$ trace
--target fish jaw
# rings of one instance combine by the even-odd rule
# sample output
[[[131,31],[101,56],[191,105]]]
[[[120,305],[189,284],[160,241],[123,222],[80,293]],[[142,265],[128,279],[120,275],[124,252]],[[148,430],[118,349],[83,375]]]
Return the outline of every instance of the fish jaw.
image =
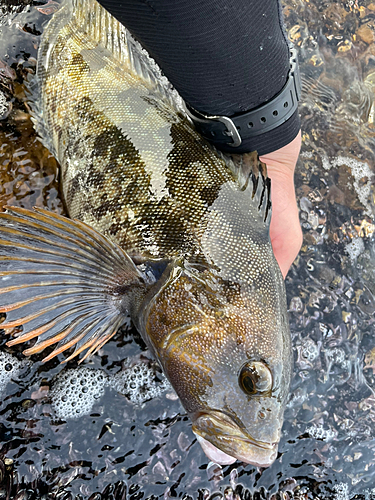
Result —
[[[278,442],[269,443],[255,440],[247,432],[242,429],[227,415],[219,411],[200,413],[193,421],[193,425],[192,429],[196,436],[203,450],[209,459],[216,463],[223,465],[232,464],[237,460],[260,467],[269,467],[275,460],[277,456],[278,446]]]
[[[198,434],[195,434],[199,443],[203,450],[206,455],[211,461],[220,465],[230,465],[234,463],[237,459],[235,457],[231,456],[220,450],[211,443],[204,438]]]

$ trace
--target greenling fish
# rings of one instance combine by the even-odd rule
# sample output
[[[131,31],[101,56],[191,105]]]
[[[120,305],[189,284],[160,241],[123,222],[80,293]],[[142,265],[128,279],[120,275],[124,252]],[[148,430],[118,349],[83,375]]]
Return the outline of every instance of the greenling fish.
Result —
[[[69,359],[86,349],[85,357],[102,347],[129,315],[172,384],[192,421],[192,428],[209,459],[224,464],[239,460],[266,468],[276,457],[291,374],[292,357],[284,285],[269,239],[270,207],[270,181],[256,155],[244,155],[241,166],[221,157],[194,130],[183,112],[181,101],[152,60],[121,25],[93,0],[67,0],[49,23],[42,38],[36,75],[30,85],[34,121],[40,137],[60,163],[63,195],[71,220],[41,209],[29,210],[12,207],[0,215],[0,311],[7,314],[1,327],[15,336],[8,345],[38,340],[23,352],[28,356],[55,344],[46,360],[74,346]]]

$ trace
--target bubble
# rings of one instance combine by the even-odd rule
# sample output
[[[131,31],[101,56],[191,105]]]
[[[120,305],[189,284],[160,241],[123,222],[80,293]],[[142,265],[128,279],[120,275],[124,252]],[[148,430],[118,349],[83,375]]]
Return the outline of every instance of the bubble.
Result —
[[[337,435],[337,431],[334,430],[329,428],[330,429],[324,429],[322,425],[313,425],[307,428],[306,427],[306,431],[310,436],[311,437],[315,439],[319,439],[327,442],[332,441]]]
[[[17,360],[17,358],[6,352],[0,352],[0,393],[1,395],[5,388],[12,378],[15,379],[17,378],[20,371],[23,363]]]
[[[336,364],[340,366],[344,366],[345,364],[346,358],[345,351],[342,349],[338,348],[335,348],[331,349],[326,349],[326,357],[330,364]]]
[[[101,398],[104,393],[105,386],[108,385],[108,377],[102,371],[84,367],[69,369],[59,374],[56,379],[50,392],[50,396],[52,400],[52,405],[57,416],[66,420],[83,416],[91,413],[93,407],[96,401]]]
[[[136,404],[141,404],[150,399],[152,399],[158,396],[171,387],[168,381],[163,374],[157,374],[158,378],[162,380],[158,383],[155,379],[155,370],[146,363],[140,363],[117,373],[110,383],[111,386],[120,393],[128,397],[130,401]]]
[[[335,490],[334,500],[349,500],[349,488],[347,484],[342,482],[341,482],[333,486],[334,492]]]
[[[7,100],[6,102],[6,97],[1,91],[0,94],[0,117],[4,117],[1,115],[6,115],[4,114],[8,111]]]
[[[332,167],[343,166],[343,165],[349,167],[354,178],[353,186],[357,194],[359,200],[366,209],[365,214],[371,217],[372,215],[372,209],[370,201],[370,197],[372,178],[373,175],[370,166],[365,162],[361,162],[354,158],[343,156],[339,156],[330,161],[326,155],[322,155],[322,160],[323,168],[328,170]]]
[[[370,489],[366,489],[364,492],[365,498],[365,500],[373,500],[375,497],[375,488]]]
[[[351,261],[353,264],[362,252],[363,254],[364,248],[364,243],[362,238],[358,237],[357,238],[353,238],[353,239],[350,243],[346,245],[345,250],[349,255]]]
[[[318,357],[319,353],[319,346],[312,341],[311,339],[307,339],[304,343],[302,347],[303,352],[303,356],[309,361],[311,362],[315,360]]]
[[[133,404],[141,404],[148,400],[158,396],[171,387],[164,375],[159,373],[155,377],[155,370],[146,363],[139,363],[113,376],[109,376],[102,371],[84,367],[66,370],[58,375],[53,384],[50,393],[53,408],[57,416],[65,420],[77,418],[91,413],[94,405],[103,395],[106,385],[128,397]]]

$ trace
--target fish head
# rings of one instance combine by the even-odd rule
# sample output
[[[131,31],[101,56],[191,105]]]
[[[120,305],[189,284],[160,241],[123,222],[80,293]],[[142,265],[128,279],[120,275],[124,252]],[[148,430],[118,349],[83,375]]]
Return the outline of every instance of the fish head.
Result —
[[[258,283],[237,283],[222,279],[211,270],[192,272],[185,269],[174,274],[155,296],[149,305],[145,323],[146,334],[151,341],[154,352],[192,421],[192,428],[207,456],[215,462],[225,464],[232,463],[237,459],[257,466],[266,467],[272,464],[276,457],[283,419],[284,408],[289,388],[292,361],[289,329],[285,301],[282,278],[277,275],[272,283],[260,279]]]

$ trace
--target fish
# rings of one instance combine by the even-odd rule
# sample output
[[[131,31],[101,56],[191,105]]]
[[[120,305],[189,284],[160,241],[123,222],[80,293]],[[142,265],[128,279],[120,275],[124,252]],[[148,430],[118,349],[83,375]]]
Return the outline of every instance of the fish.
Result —
[[[34,124],[39,137],[59,162],[62,192],[69,218],[38,208],[7,207],[0,215],[0,312],[6,315],[0,327],[13,337],[6,345],[11,346],[32,341],[24,352],[28,357],[54,345],[44,362],[68,350],[65,362],[82,353],[80,362],[99,350],[129,317],[172,385],[191,420],[192,429],[209,460],[226,465],[238,460],[260,467],[268,467],[276,460],[292,369],[292,353],[284,282],[272,249],[269,233],[271,215],[270,182],[265,167],[255,152],[239,156],[223,156],[196,132],[184,110],[183,102],[156,64],[130,33],[94,0],[66,0],[46,26],[39,48],[37,71],[28,84]]]

